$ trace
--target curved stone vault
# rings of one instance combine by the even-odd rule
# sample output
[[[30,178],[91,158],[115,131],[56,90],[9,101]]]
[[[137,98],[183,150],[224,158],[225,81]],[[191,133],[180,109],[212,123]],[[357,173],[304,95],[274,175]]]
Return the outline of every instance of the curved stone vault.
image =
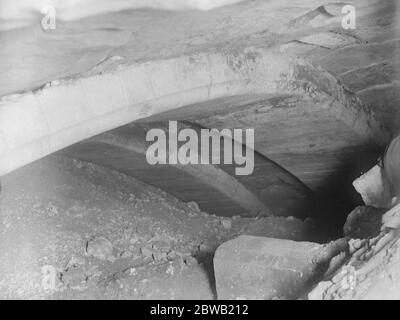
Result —
[[[170,119],[188,121],[206,128],[254,128],[256,133],[255,150],[263,162],[277,165],[260,165],[253,176],[245,181],[232,176],[228,169],[222,170],[246,195],[243,199],[253,199],[251,206],[221,185],[215,188],[233,202],[224,199],[226,211],[270,212],[275,194],[282,198],[293,186],[263,181],[266,176],[280,172],[300,187],[303,200],[329,196],[332,190],[338,190],[337,201],[348,201],[354,196],[344,186],[375,161],[383,146],[398,129],[397,113],[398,93],[398,26],[395,21],[396,1],[353,1],[357,11],[357,29],[345,31],[341,25],[341,5],[316,0],[291,2],[289,6],[275,1],[247,1],[206,12],[167,12],[148,9],[116,12],[69,22],[59,22],[56,30],[43,31],[37,26],[4,31],[0,39],[5,50],[0,53],[0,175],[4,175],[22,166],[72,145],[81,143],[64,152],[126,171],[124,167],[109,163],[109,159],[87,154],[90,146],[113,133],[85,141],[89,138],[128,124],[141,119],[147,122]],[[197,178],[207,173],[193,173],[199,186],[203,183]],[[305,215],[314,215],[313,210],[308,204]],[[174,192],[189,201],[178,188]],[[156,184],[167,189],[165,180]]]

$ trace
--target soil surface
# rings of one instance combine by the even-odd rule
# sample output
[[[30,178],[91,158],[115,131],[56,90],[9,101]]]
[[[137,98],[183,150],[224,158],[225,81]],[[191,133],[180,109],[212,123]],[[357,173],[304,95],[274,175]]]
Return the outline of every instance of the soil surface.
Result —
[[[88,163],[53,155],[3,177],[2,182],[0,213],[0,298],[47,299],[216,299],[212,261],[214,251],[220,244],[241,234],[254,235],[286,239],[313,241],[314,227],[311,220],[302,221],[294,218],[265,217],[261,218],[221,217],[201,212],[195,202],[184,203],[160,190],[125,175]]]

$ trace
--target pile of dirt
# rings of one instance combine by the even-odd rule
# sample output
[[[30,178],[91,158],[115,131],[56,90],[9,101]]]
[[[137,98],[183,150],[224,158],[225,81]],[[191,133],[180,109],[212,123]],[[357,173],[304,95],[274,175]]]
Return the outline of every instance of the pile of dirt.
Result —
[[[313,241],[314,227],[311,221],[303,221],[290,217],[243,218],[238,216],[230,218],[214,216],[200,211],[196,203],[183,203],[162,191],[122,174],[92,164],[53,155],[2,177],[0,239],[0,298],[93,299],[210,299],[216,298],[212,259],[216,248],[222,243],[243,234],[301,241]]]

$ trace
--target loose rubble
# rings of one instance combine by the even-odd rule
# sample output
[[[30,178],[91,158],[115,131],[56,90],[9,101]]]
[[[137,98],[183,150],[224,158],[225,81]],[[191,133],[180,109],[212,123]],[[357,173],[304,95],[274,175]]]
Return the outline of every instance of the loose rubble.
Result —
[[[201,211],[195,203],[185,204],[163,192],[114,171],[81,161],[51,156],[14,173],[2,181],[3,186],[0,205],[2,213],[0,251],[0,298],[101,299],[215,299],[212,258],[219,245],[242,234],[272,237],[303,241],[312,240],[314,226],[301,220],[276,217],[242,218],[238,216],[221,218]],[[42,266],[50,270],[49,286],[43,287]]]
[[[361,194],[366,205],[357,208],[349,215],[343,230],[349,241],[349,256],[341,261],[340,267],[321,282],[307,295],[309,300],[343,300],[400,299],[400,272],[398,267],[400,263],[400,235],[399,228],[400,214],[399,205],[392,201],[396,195],[391,193],[385,180],[385,176],[380,166],[376,166],[353,183],[357,190]]]
[[[344,234],[347,237],[354,239],[361,239],[372,238],[376,236],[380,233],[382,222],[382,216],[386,209],[378,209],[373,207],[365,206],[359,206],[352,211],[348,216],[345,224],[343,228]]]
[[[88,255],[100,259],[113,261],[115,259],[113,255],[113,246],[111,242],[107,239],[103,237],[95,237],[95,238],[88,241],[86,250]]]

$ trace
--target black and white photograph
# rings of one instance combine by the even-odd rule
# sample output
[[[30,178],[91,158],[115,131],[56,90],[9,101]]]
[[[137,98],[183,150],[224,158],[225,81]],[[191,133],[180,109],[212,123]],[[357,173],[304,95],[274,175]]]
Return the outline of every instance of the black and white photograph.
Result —
[[[240,315],[244,318],[255,313],[254,300],[400,300],[400,0],[0,0],[0,300],[128,300],[151,319]]]

